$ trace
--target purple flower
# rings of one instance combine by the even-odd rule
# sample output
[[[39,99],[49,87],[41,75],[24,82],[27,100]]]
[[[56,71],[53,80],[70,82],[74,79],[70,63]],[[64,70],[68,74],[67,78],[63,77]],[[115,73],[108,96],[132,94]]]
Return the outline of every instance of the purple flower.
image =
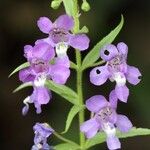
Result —
[[[50,147],[47,143],[47,138],[55,131],[46,123],[36,123],[33,127],[34,132],[35,134],[34,141],[34,145],[33,145],[31,150],[42,150],[40,149],[45,150],[52,150],[51,145]]]
[[[19,72],[19,79],[23,82],[31,82],[34,88],[33,93],[24,100],[25,107],[22,110],[23,115],[25,115],[28,111],[29,107],[28,103],[34,103],[36,110],[37,113],[41,113],[41,105],[46,104],[48,103],[51,98],[51,92],[44,86],[47,79],[51,79],[56,83],[61,84],[65,84],[67,80],[70,75],[69,64],[67,63],[63,63],[68,59],[66,58],[54,58],[55,55],[54,48],[49,45],[48,43],[44,42],[40,42],[33,47],[29,45],[26,45],[24,48],[24,56],[26,57],[30,64],[30,67],[24,69]],[[53,60],[54,61],[53,64],[49,63]]]
[[[117,47],[111,44],[108,45],[101,49],[100,53],[100,57],[105,61],[106,61],[106,65],[98,67],[95,67],[90,73],[90,81],[95,85],[100,85],[104,84],[107,80],[109,77],[110,81],[116,81],[116,84],[115,91],[117,95],[118,99],[126,103],[129,95],[129,90],[126,85],[126,80],[130,83],[134,85],[137,85],[140,81],[141,74],[139,70],[135,67],[127,65],[127,60],[128,48],[126,44],[122,42],[121,42],[119,43],[118,43]]]
[[[107,137],[106,139],[107,145],[110,150],[114,150],[120,148],[121,146],[120,142],[116,135],[116,128],[120,130],[122,132],[127,132],[132,128],[132,124],[129,119],[125,116],[123,115],[117,114],[116,110],[117,106],[117,97],[114,90],[110,93],[109,100],[109,102],[106,100],[104,96],[100,95],[96,95],[90,98],[86,101],[86,105],[87,109],[91,111],[94,115],[93,118],[90,119],[83,123],[80,128],[81,131],[84,132],[87,138],[91,138],[95,136],[97,133],[98,132],[104,131],[105,132]]]
[[[68,46],[72,46],[72,47],[80,50],[81,51],[86,50],[89,46],[89,38],[84,34],[75,34],[75,35],[70,33],[70,30],[72,30],[74,26],[74,22],[73,18],[67,15],[62,15],[56,19],[54,23],[52,23],[50,19],[46,17],[40,17],[38,21],[37,20],[37,24],[40,30],[44,33],[48,34],[48,38],[37,40],[36,44],[37,43],[41,43],[39,42],[44,41],[48,43],[54,47],[56,48],[56,52],[58,57],[64,56],[68,55],[66,54],[68,47]]]

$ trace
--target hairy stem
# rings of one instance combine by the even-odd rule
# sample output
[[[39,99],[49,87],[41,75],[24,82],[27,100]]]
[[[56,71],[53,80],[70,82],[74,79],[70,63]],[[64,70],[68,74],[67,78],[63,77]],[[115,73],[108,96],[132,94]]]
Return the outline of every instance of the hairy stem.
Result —
[[[79,105],[83,105],[84,104],[83,101],[83,96],[82,81],[82,75],[83,73],[81,67],[81,54],[79,50],[76,50],[76,58],[77,70],[76,68],[77,74],[77,80],[76,84],[77,88],[78,99],[79,101]],[[73,32],[76,33],[80,32],[79,31],[79,17],[78,2],[77,0],[73,0],[74,2],[74,13],[73,15],[75,23],[74,30]],[[84,122],[84,110],[81,110],[79,113],[79,127],[80,129],[80,125]],[[85,140],[84,134],[80,132],[80,144],[81,148],[84,146]]]

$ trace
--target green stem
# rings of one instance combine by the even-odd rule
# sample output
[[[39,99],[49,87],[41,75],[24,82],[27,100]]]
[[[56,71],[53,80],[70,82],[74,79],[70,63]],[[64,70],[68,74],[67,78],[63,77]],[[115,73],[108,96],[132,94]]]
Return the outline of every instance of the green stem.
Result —
[[[79,102],[79,105],[83,105],[84,104],[83,100],[83,96],[82,81],[82,76],[83,72],[81,66],[82,62],[81,61],[81,54],[79,50],[76,50],[76,58],[77,70],[76,68],[77,74],[77,82],[76,82],[78,98]],[[74,28],[73,33],[78,33],[79,31],[79,17],[78,2],[77,0],[73,0],[74,4],[74,11],[73,15],[75,24]],[[79,129],[80,127],[80,126],[84,121],[84,109],[80,111],[79,114]],[[80,132],[80,143],[81,149],[82,149],[85,143],[85,138],[84,134]]]
[[[74,144],[72,145],[80,146],[78,144],[68,139],[67,139],[56,132],[52,133],[59,139],[67,143]]]

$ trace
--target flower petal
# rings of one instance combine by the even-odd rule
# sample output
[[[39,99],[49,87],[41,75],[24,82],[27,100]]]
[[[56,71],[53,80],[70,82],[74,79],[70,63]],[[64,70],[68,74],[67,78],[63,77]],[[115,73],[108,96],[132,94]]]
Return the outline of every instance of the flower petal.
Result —
[[[132,127],[133,126],[131,122],[128,118],[129,117],[127,117],[124,115],[117,115],[117,120],[116,125],[118,129],[122,132],[128,132]]]
[[[33,95],[32,93],[31,98],[33,102],[37,102],[39,104],[47,104],[49,101],[51,97],[50,91],[46,88],[44,87],[36,87],[35,89],[34,87]]]
[[[35,42],[35,46],[36,45],[40,43],[44,43],[43,42],[47,43],[53,47],[55,47],[55,43],[51,40],[52,39],[48,37],[48,38],[39,39]]]
[[[108,145],[109,150],[113,150],[120,149],[121,148],[121,144],[119,140],[116,136],[109,136],[111,137],[107,137],[106,141],[107,143],[107,147]]]
[[[118,100],[115,90],[112,90],[109,96],[109,101],[112,108],[116,109],[117,107]]]
[[[118,56],[118,51],[115,45],[111,44],[104,46],[100,51],[100,56],[103,60],[108,61],[115,57],[117,54]]]
[[[70,66],[70,61],[68,56],[64,56],[62,57],[56,57],[55,60],[55,65],[59,65],[69,68]]]
[[[29,61],[32,57],[32,51],[33,47],[30,45],[25,45],[24,48],[24,57],[26,57]]]
[[[104,96],[100,95],[97,95],[93,96],[86,101],[86,105],[87,109],[91,111],[91,112],[95,112],[96,113],[97,112],[104,107],[105,107],[109,104],[108,103]]]
[[[117,48],[120,54],[125,56],[125,58],[127,58],[128,50],[128,46],[123,42],[121,42],[117,44]]]
[[[100,67],[96,67],[93,69],[92,70],[90,73],[90,79],[91,83],[93,83],[95,85],[100,85],[104,84],[109,77],[110,74],[108,70],[107,71],[107,66],[102,66]]]
[[[74,21],[73,18],[67,15],[61,15],[61,16],[57,18],[54,24],[55,27],[58,28],[62,28],[66,30],[71,30],[72,29],[74,25]]]
[[[35,77],[33,74],[32,69],[28,68],[26,68],[19,71],[19,80],[23,82],[27,82],[32,81],[36,78]]]
[[[50,72],[50,76],[53,81],[58,84],[65,84],[67,80],[70,75],[70,69],[66,67],[65,67],[62,65],[52,65],[51,68]]]
[[[69,46],[70,44],[72,47],[81,51],[88,49],[90,40],[89,39],[85,34],[76,34],[78,35],[74,35],[70,36]]]
[[[33,58],[38,59],[36,58],[44,60],[49,62],[52,58],[54,58],[55,55],[54,48],[49,45],[48,43],[42,42],[40,43],[38,43],[38,44],[34,46],[33,51]]]
[[[85,121],[80,127],[81,132],[84,132],[87,138],[91,138],[96,135],[96,134],[99,129],[99,125],[95,119],[93,117],[92,119]]]
[[[127,75],[126,75],[128,82],[134,85],[136,85],[141,81],[140,76],[141,78],[141,74],[139,70],[139,69],[133,66],[129,66],[129,64],[127,70]]]
[[[120,101],[121,99],[121,101],[126,103],[129,95],[129,90],[126,85],[122,86],[117,86],[116,84],[115,91],[117,96]]]
[[[39,28],[43,33],[47,33],[47,35],[50,31],[53,25],[52,24],[51,20],[49,18],[45,17],[40,17],[38,21],[37,20],[37,24]]]

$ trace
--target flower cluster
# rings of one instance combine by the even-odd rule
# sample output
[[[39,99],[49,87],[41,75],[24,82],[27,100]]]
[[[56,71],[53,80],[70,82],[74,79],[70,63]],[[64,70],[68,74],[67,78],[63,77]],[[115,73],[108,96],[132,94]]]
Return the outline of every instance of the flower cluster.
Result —
[[[126,80],[130,83],[134,85],[138,84],[140,82],[140,78],[141,74],[137,68],[132,66],[127,65],[127,60],[128,48],[126,44],[122,42],[118,43],[117,48],[115,45],[111,44],[107,45],[103,48],[100,51],[100,56],[105,62],[106,60],[106,65],[98,67],[95,67],[90,73],[90,81],[95,85],[100,85],[104,84],[107,80],[108,79],[110,79],[110,81],[116,81],[116,86],[114,90],[112,90],[109,96],[109,103],[105,98],[105,97],[101,95],[97,95],[93,96],[86,101],[86,105],[87,109],[93,113],[93,117],[89,120],[83,123],[80,128],[81,131],[84,132],[87,138],[91,138],[95,136],[98,133],[96,132],[100,132],[104,131],[105,132],[107,137],[106,139],[107,145],[110,150],[113,150],[121,148],[121,144],[119,140],[116,135],[116,129],[117,129],[122,132],[127,132],[132,128],[132,124],[131,122],[126,116],[118,114],[116,112],[118,100],[125,102],[127,102],[127,101],[129,94],[129,90],[126,85]]]
[[[86,50],[89,46],[89,38],[84,34],[71,34],[70,30],[72,30],[74,26],[74,22],[73,18],[67,15],[62,15],[53,23],[46,17],[40,17],[37,23],[40,30],[44,33],[48,34],[48,37],[44,39],[40,39],[35,42],[34,46],[28,45],[24,46],[24,56],[29,64],[27,68],[20,70],[19,75],[19,79],[24,83],[31,83],[33,87],[33,91],[31,95],[26,97],[23,102],[25,105],[22,110],[22,115],[26,115],[29,109],[29,103],[33,103],[36,109],[37,114],[41,113],[42,109],[41,110],[41,105],[48,103],[52,97],[51,91],[45,86],[46,80],[51,80],[57,84],[65,84],[70,75],[70,61],[67,55],[67,51],[70,46],[76,49],[81,51]],[[34,144],[32,150],[49,150],[53,149],[47,144],[47,139],[54,131],[45,123],[37,123],[33,128],[35,132]]]
[[[45,33],[48,34],[48,38],[42,39],[36,41],[34,46],[28,45],[27,44],[24,48],[24,55],[29,63],[31,63],[29,67],[24,69],[19,72],[19,79],[23,82],[32,82],[33,88],[33,93],[24,100],[25,105],[22,110],[22,114],[24,115],[28,112],[29,106],[28,102],[29,103],[34,103],[36,110],[37,113],[41,113],[41,105],[46,104],[48,103],[52,96],[51,95],[51,91],[50,91],[44,86],[46,80],[53,80],[55,83],[60,84],[65,84],[67,80],[70,75],[70,69],[69,71],[70,63],[69,59],[67,55],[67,50],[69,46],[71,46],[81,51],[85,50],[88,48],[89,44],[89,38],[84,34],[78,34],[72,35],[69,31],[73,29],[74,25],[74,23],[73,18],[67,15],[62,15],[53,23],[46,17],[40,17],[40,18],[37,22],[37,24],[40,30]]]

